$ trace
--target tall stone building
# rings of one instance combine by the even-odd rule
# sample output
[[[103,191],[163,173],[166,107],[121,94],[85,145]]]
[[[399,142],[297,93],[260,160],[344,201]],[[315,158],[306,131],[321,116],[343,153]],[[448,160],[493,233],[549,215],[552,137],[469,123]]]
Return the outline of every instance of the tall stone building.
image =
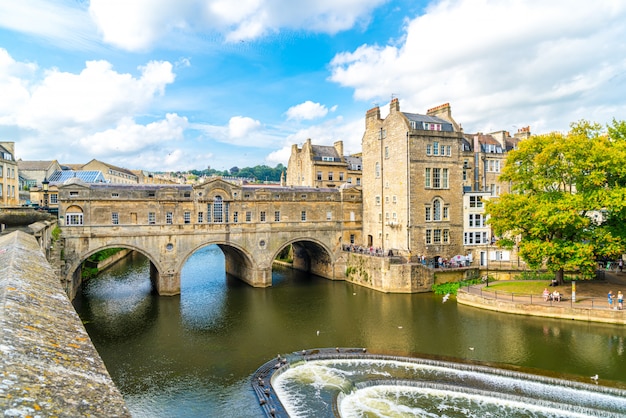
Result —
[[[393,99],[390,104],[390,113],[382,120],[378,106],[366,112],[365,131],[362,141],[363,161],[363,232],[367,245],[403,255],[424,256],[432,260],[441,258],[448,259],[463,252],[462,238],[463,226],[463,207],[461,203],[463,192],[463,169],[462,158],[465,143],[461,129],[452,117],[450,105],[446,104],[429,110],[426,115],[401,112],[398,99]]]

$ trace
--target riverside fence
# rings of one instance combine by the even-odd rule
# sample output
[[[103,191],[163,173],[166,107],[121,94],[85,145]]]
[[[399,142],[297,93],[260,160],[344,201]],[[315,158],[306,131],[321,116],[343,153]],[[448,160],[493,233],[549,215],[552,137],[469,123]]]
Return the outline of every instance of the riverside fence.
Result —
[[[617,307],[617,300],[613,300],[612,308],[609,308],[607,297],[577,297],[574,302],[571,292],[562,293],[560,301],[550,299],[545,300],[543,295],[518,293],[490,290],[485,290],[486,285],[480,284],[478,285],[469,285],[458,290],[466,291],[469,294],[479,296],[481,298],[514,303],[552,307],[561,307],[568,306],[572,308],[580,308],[604,310],[619,310]]]

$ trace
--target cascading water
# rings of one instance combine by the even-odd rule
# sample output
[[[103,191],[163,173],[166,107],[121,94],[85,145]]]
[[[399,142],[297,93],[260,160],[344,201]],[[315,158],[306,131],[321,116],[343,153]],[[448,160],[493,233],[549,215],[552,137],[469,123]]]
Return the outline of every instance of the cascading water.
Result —
[[[274,377],[272,384],[280,400],[291,417],[327,416],[338,415],[342,417],[586,417],[623,417],[626,413],[626,391],[602,386],[557,379],[481,366],[421,359],[374,356],[358,356],[354,358],[292,360],[290,367]]]

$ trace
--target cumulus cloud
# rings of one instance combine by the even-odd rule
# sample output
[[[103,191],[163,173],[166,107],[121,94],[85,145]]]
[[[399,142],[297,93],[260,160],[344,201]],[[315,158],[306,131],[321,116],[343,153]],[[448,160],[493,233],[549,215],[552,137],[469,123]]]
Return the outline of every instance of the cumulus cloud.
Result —
[[[274,146],[285,138],[284,137],[265,126],[258,120],[244,116],[234,116],[229,119],[228,124],[223,126],[198,123],[191,124],[190,127],[203,133],[205,138],[222,143],[236,146],[255,147],[261,148]]]
[[[136,153],[148,147],[172,141],[179,141],[183,139],[183,134],[188,124],[187,118],[181,117],[176,114],[167,114],[165,119],[144,125],[138,124],[133,120],[129,118],[122,119],[115,128],[104,130],[82,138],[79,141],[80,145],[89,153],[96,156],[103,157],[114,155]]]
[[[599,116],[605,121],[626,111],[622,98],[618,101],[614,91],[626,91],[626,43],[626,3],[616,1],[596,3],[577,2],[575,7],[567,0],[544,2],[539,0],[512,2],[458,0],[436,2],[421,15],[407,22],[404,37],[397,43],[386,45],[364,45],[352,51],[337,54],[331,64],[331,80],[345,87],[353,88],[355,98],[365,101],[384,102],[393,94],[399,95],[403,110],[424,113],[429,107],[448,102],[458,111],[454,115],[457,120],[478,130],[503,129],[515,124],[529,124],[538,129],[566,129],[569,123],[580,118],[592,119]]]
[[[300,104],[289,108],[286,113],[288,119],[291,120],[293,119],[298,120],[310,120],[320,118],[326,116],[328,112],[328,110],[325,105],[321,105],[320,103],[314,103],[311,101],[307,101]],[[333,106],[333,111],[335,108]]]
[[[141,157],[153,152],[162,160],[173,151],[168,151],[167,145],[182,140],[188,125],[187,118],[172,112],[165,115],[146,117],[145,112],[150,111],[156,99],[164,94],[166,86],[174,82],[175,77],[170,62],[151,61],[139,67],[137,75],[117,72],[108,61],[86,61],[84,68],[76,73],[62,71],[56,68],[41,69],[34,63],[17,62],[5,49],[0,49],[0,89],[2,96],[0,103],[0,125],[3,133],[14,132],[20,139],[18,149],[20,158],[28,159],[29,154],[47,155],[65,162],[85,162],[93,158],[114,157],[123,161],[130,160],[135,162],[134,167],[146,167]],[[144,118],[144,122],[137,122],[137,118]]]
[[[234,8],[231,0],[181,0],[176,2],[168,0],[135,0],[131,2],[115,0],[90,0],[89,13],[105,41],[120,48],[133,51],[150,49],[154,44],[169,37],[193,33],[220,33],[228,40],[233,41],[254,39],[283,30],[303,30],[312,32],[333,34],[353,27],[359,22],[368,20],[368,16],[374,8],[384,3],[387,0],[346,0],[303,2],[295,2],[291,0],[241,0]]]
[[[170,62],[151,62],[141,67],[139,77],[114,71],[111,64],[105,61],[89,61],[81,72],[77,74],[52,69],[46,70],[42,80],[10,77],[5,74],[0,76],[0,83],[4,83],[6,79],[14,98],[11,109],[5,109],[0,116],[0,122],[12,121],[21,128],[49,131],[79,127],[90,129],[107,126],[125,116],[143,110],[151,104],[155,97],[163,94],[166,85],[175,81]]]

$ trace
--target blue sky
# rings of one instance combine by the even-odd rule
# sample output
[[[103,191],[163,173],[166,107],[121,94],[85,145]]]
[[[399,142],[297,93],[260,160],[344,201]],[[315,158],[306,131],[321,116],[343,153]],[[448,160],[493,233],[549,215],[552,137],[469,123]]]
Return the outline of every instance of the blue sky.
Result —
[[[399,98],[402,111],[424,113],[431,107],[450,102],[455,120],[468,132],[511,131],[530,125],[532,133],[567,130],[570,123],[584,118],[604,124],[626,117],[626,2],[619,0],[588,1],[572,0],[458,0],[434,1],[382,0],[238,0],[0,0],[0,141],[15,141],[17,158],[28,160],[58,160],[62,163],[85,163],[95,158],[126,168],[156,171],[240,167],[287,162],[292,144],[301,144],[308,138],[318,145],[343,140],[346,153],[360,152],[366,110],[379,104],[384,114],[392,97]]]

